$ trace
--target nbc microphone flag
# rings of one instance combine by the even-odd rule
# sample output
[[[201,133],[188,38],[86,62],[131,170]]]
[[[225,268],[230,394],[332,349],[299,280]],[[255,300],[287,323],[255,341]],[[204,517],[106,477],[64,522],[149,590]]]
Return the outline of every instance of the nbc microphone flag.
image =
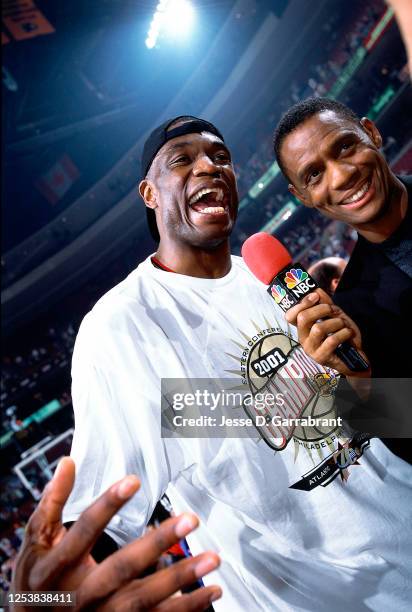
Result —
[[[301,282],[308,278],[308,274],[300,268],[291,268],[286,274],[284,279],[284,283],[286,283],[288,289],[292,289]]]

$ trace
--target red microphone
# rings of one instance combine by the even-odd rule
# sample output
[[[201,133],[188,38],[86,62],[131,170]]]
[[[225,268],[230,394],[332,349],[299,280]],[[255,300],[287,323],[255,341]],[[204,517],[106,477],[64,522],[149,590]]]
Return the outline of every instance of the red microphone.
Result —
[[[309,293],[319,287],[315,280],[311,277],[302,265],[298,262],[292,263],[292,257],[288,251],[275,237],[261,231],[249,237],[242,246],[242,257],[251,271],[260,281],[269,286],[267,291],[281,308],[285,312],[298,303]],[[351,371],[368,371],[369,365],[352,345],[348,342],[344,342],[336,348],[335,353],[346,365]]]
[[[273,236],[264,232],[259,232],[249,237],[244,243],[242,247],[242,256],[245,262],[254,275],[262,282],[269,286],[278,273],[292,263],[292,258],[288,250],[284,247],[282,243]]]

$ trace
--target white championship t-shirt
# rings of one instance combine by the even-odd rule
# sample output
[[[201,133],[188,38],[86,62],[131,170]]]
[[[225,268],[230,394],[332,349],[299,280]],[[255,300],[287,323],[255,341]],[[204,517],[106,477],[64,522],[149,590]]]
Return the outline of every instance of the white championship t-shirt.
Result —
[[[337,427],[262,427],[256,437],[161,437],[161,379],[231,379],[251,390],[283,389],[287,376],[296,376],[300,385],[281,408],[278,416],[333,415],[333,398],[321,387],[325,380],[332,382],[334,374],[311,361],[296,342],[279,308],[238,257],[232,257],[232,268],[225,277],[215,280],[190,277],[159,270],[147,259],[121,283],[107,293],[84,319],[76,341],[72,367],[75,426],[72,455],[76,463],[76,484],[64,512],[64,521],[75,521],[87,506],[117,480],[132,472],[140,477],[142,488],[111,522],[106,532],[121,545],[141,535],[155,505],[166,490],[176,512],[191,510],[199,516],[202,525],[187,538],[193,554],[212,549],[222,557],[222,566],[204,579],[205,584],[221,584],[224,597],[213,605],[217,612],[272,611],[408,610],[411,604],[412,499],[411,468],[376,439],[352,439]],[[306,395],[309,380],[311,389],[319,388],[320,401]]]

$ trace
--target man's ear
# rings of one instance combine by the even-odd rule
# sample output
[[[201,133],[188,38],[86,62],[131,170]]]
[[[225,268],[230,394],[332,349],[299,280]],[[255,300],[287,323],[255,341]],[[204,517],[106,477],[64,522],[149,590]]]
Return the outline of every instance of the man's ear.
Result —
[[[364,117],[359,121],[363,129],[368,135],[376,147],[379,148],[382,146],[382,137],[379,131],[374,122],[366,117]]]
[[[155,209],[157,206],[156,195],[156,191],[153,184],[150,180],[145,179],[140,182],[138,190],[140,195],[144,201],[145,205],[150,208]]]
[[[308,198],[297,189],[294,185],[290,183],[288,186],[288,188],[291,194],[297,198],[300,202],[306,206],[310,206],[310,204]]]
[[[331,292],[333,293],[335,292],[340,280],[341,279],[336,277],[332,279],[330,285]]]

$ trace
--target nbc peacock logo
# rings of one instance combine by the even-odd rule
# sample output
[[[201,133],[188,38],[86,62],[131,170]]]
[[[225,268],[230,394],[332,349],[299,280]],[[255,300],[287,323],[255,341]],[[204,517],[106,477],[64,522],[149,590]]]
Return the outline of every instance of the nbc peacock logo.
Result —
[[[302,282],[308,279],[308,274],[304,271],[299,268],[293,268],[287,272],[285,276],[284,281],[289,289],[293,289]]]
[[[271,293],[277,305],[278,304],[283,300],[283,299],[286,295],[286,292],[284,288],[279,285],[274,285],[272,286],[271,287]]]

